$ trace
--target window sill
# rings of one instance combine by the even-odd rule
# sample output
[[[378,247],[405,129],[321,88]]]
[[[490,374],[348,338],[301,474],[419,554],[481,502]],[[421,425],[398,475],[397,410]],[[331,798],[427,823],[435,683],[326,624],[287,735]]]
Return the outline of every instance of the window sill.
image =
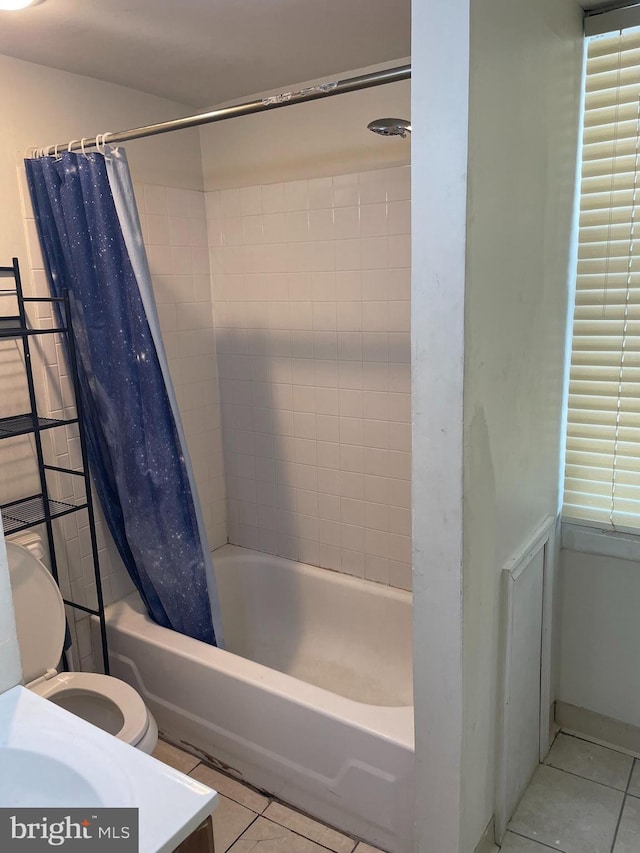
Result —
[[[604,529],[600,526],[592,526],[587,522],[574,519],[562,518],[561,548],[578,552],[626,560],[640,563],[640,530],[633,532],[623,532]]]

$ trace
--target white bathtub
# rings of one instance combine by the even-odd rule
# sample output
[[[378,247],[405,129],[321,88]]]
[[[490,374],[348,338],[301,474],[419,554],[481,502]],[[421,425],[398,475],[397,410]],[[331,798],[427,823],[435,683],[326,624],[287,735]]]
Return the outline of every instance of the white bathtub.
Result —
[[[226,546],[213,553],[225,635],[225,652],[158,626],[147,617],[136,594],[107,608],[111,671],[141,692],[164,734],[232,774],[348,832],[393,853],[410,853],[412,847],[414,759],[411,648],[411,594],[236,546]]]

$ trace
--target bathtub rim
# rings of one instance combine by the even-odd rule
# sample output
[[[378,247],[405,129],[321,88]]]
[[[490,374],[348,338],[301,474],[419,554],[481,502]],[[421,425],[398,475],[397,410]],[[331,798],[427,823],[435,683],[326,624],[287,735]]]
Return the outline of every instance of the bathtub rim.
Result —
[[[381,706],[358,702],[236,654],[210,645],[157,624],[150,619],[138,593],[134,591],[105,609],[107,628],[145,641],[159,649],[169,649],[193,662],[211,666],[224,675],[251,685],[256,685],[274,695],[300,706],[316,710],[320,707],[328,717],[351,724],[405,748],[414,750],[414,705],[392,706]],[[171,644],[166,641],[170,634]]]

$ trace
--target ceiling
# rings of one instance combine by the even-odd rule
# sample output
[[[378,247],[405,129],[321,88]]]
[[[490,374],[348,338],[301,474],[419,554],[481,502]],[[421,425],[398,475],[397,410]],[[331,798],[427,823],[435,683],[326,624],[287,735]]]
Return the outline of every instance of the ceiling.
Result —
[[[299,82],[325,77],[410,55],[411,0],[106,0],[50,0],[19,12],[0,12],[0,53],[47,66],[116,83],[201,108]]]

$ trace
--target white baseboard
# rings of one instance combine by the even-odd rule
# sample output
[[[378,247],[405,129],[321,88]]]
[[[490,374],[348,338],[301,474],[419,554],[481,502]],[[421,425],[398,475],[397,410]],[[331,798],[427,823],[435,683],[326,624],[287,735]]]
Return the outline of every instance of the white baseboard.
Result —
[[[640,757],[640,727],[576,706],[560,701],[556,701],[555,714],[556,723],[564,730],[577,735],[586,736],[603,745]]]

